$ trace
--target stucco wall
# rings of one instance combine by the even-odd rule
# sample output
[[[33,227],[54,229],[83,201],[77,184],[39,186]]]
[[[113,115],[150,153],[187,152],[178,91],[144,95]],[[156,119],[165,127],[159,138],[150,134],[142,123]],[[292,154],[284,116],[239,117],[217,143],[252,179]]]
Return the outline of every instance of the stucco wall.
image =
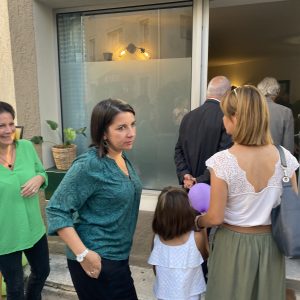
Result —
[[[7,0],[2,0],[0,3],[0,67],[0,100],[5,101],[9,103],[15,107],[16,106],[15,102],[14,81],[13,66],[11,50],[10,30],[9,25]]]
[[[40,118],[39,109],[38,88],[37,77],[36,54],[34,35],[33,16],[33,5],[32,0],[24,0],[20,1],[16,0],[1,0],[2,5],[7,5],[11,54],[13,77],[13,81],[9,81],[8,84],[9,90],[14,89],[14,96],[16,105],[16,109],[18,117],[18,124],[25,126],[24,137],[27,138],[40,133]],[[9,91],[8,96],[13,98],[13,93]]]

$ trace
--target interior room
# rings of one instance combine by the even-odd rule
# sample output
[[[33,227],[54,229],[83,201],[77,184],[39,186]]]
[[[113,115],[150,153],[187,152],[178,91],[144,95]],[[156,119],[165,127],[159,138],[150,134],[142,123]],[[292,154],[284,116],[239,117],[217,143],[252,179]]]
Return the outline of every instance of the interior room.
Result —
[[[265,76],[275,77],[281,85],[280,104],[290,107],[293,111],[295,122],[295,135],[300,129],[300,119],[298,115],[300,111],[300,21],[298,16],[300,9],[300,1],[293,0],[277,1],[234,1],[210,1],[209,44],[208,79],[216,75],[221,74],[229,77],[232,81],[232,85],[237,86],[244,84],[252,84],[257,85]],[[299,154],[299,141],[295,138],[297,154]],[[243,2],[247,3],[244,5],[235,5]]]

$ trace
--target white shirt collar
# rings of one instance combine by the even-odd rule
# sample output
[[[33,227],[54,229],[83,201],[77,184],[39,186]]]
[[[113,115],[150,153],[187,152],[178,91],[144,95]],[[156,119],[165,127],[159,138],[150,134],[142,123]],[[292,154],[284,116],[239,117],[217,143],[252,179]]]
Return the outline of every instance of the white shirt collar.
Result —
[[[215,100],[220,103],[220,100],[212,97],[211,97],[207,99],[211,99]]]

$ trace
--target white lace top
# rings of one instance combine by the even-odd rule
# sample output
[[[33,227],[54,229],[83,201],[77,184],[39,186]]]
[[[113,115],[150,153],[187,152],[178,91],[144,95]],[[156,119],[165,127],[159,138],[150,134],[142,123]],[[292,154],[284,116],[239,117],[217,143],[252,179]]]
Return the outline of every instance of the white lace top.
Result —
[[[266,187],[259,192],[255,192],[254,188],[247,179],[245,171],[241,169],[235,156],[226,150],[218,152],[206,161],[206,167],[213,169],[217,177],[225,181],[228,186],[228,199],[225,210],[224,221],[226,223],[234,225],[247,227],[248,226],[267,225],[271,224],[271,220],[270,216],[272,208],[276,207],[280,203],[280,199],[282,188],[282,183],[283,171],[281,167],[280,157],[275,166],[275,170]],[[287,163],[287,173],[290,178],[299,165],[295,157],[287,150],[283,147]]]
[[[148,263],[156,267],[156,277],[154,285],[154,293],[157,299],[182,300],[186,300],[202,293],[206,290],[206,286],[201,265],[203,263],[203,259],[196,245],[194,234],[194,230],[190,234],[189,239],[184,244],[176,246],[170,246],[161,242],[159,236],[155,234],[154,242],[154,246],[148,261]]]

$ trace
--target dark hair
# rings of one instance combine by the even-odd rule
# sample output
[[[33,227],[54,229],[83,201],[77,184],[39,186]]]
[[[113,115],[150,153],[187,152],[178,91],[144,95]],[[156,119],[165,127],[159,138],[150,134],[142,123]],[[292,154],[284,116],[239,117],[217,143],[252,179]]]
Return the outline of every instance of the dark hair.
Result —
[[[108,128],[112,123],[116,115],[122,112],[129,112],[135,115],[135,112],[133,108],[123,100],[115,99],[108,99],[100,101],[98,104],[96,104],[92,112],[91,119],[90,128],[92,143],[93,146],[99,147],[100,151],[100,155],[103,156],[107,154],[107,148],[104,143],[104,135]]]
[[[5,102],[0,101],[0,114],[3,113],[10,113],[13,119],[15,119],[15,112],[12,106],[9,104]]]
[[[167,187],[163,189],[158,198],[158,202],[155,211],[153,220],[152,225],[153,232],[157,234],[167,241],[180,236],[192,230],[194,226],[195,211],[193,209],[190,205],[187,193],[183,188],[171,187]]]

